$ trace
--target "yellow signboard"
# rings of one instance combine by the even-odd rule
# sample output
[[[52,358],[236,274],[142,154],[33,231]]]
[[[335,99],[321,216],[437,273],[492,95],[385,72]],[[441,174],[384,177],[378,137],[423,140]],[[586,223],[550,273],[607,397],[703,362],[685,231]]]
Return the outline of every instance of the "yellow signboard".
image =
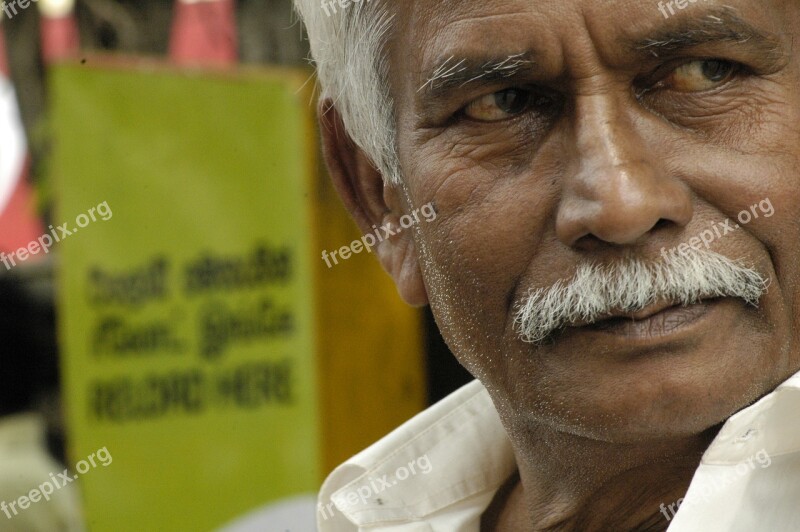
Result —
[[[150,65],[129,68],[98,66],[62,65],[55,70],[53,80],[56,153],[53,162],[59,206],[57,215],[71,234],[61,241],[60,324],[70,454],[77,458],[104,446],[113,456],[113,465],[80,477],[91,531],[211,530],[269,502],[315,491],[331,467],[424,406],[418,316],[398,302],[390,283],[370,256],[330,271],[319,259],[319,251],[349,242],[354,231],[319,170],[310,94],[303,88],[307,71],[183,74]]]

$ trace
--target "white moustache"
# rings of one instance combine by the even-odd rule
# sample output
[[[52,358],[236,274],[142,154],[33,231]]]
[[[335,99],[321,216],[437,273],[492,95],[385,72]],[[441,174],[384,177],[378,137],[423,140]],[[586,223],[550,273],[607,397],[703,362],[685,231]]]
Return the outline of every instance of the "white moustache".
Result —
[[[591,324],[617,311],[635,313],[659,301],[667,301],[676,304],[691,305],[706,299],[721,297],[737,297],[755,306],[768,289],[768,279],[758,272],[722,255],[706,250],[697,250],[690,248],[687,252],[670,254],[665,259],[654,262],[631,258],[605,265],[586,263],[579,266],[574,276],[569,281],[559,281],[550,287],[533,290],[516,306],[515,327],[523,341],[538,345],[564,327],[576,324]]]

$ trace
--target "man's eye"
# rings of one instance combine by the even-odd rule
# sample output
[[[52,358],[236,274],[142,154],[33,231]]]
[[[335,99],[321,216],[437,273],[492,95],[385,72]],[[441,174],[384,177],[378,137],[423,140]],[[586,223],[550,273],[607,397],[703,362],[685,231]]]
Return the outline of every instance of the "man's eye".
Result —
[[[679,92],[699,92],[713,89],[725,84],[739,72],[739,64],[722,60],[696,60],[684,64],[672,71],[659,85],[665,88]]]
[[[507,89],[483,96],[471,102],[464,108],[463,113],[466,117],[477,121],[488,122],[495,122],[509,119],[526,111],[530,106],[534,99],[534,95],[530,91],[522,89],[513,88]]]

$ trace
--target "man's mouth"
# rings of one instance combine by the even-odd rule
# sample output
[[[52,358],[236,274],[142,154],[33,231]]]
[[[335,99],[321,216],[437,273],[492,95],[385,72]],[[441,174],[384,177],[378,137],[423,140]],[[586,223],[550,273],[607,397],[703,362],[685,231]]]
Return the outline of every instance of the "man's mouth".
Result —
[[[657,302],[641,310],[634,312],[614,311],[592,323],[573,324],[569,327],[580,330],[590,330],[613,334],[640,338],[645,337],[662,336],[673,332],[698,320],[707,314],[711,308],[720,298],[702,300],[697,303],[689,305],[666,301]]]

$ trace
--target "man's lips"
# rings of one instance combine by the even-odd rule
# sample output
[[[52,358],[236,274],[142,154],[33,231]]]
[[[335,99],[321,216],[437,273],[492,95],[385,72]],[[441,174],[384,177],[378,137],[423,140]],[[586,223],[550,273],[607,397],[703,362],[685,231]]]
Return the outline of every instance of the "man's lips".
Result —
[[[672,332],[697,320],[704,316],[718,299],[707,299],[688,306],[668,301],[657,302],[637,312],[614,311],[591,323],[581,323],[571,324],[569,329],[575,330],[600,331],[634,337],[642,337],[661,336]]]
[[[586,321],[582,321],[571,323],[568,327],[576,327],[595,326],[603,322],[622,319],[636,321],[645,320],[667,309],[679,306],[679,304],[673,302],[661,301],[652,304],[639,311],[633,312],[626,312],[619,310],[612,311],[604,315],[598,319],[591,322]]]

